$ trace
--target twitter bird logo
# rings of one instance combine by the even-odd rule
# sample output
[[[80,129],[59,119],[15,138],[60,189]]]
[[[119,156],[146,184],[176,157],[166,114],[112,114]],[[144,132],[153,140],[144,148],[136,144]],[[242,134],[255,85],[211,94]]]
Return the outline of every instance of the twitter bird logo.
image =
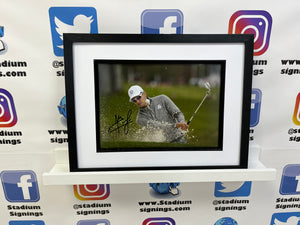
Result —
[[[54,17],[54,21],[56,25],[56,30],[59,35],[62,41],[63,39],[63,33],[91,33],[91,23],[95,20],[91,18],[93,17],[92,16],[88,17],[84,15],[78,15],[74,18],[73,23],[73,25],[71,25],[67,24],[60,20],[56,17]],[[59,46],[56,47],[63,48],[63,45]]]
[[[244,183],[245,182],[229,182],[224,184],[222,181],[220,185],[221,185],[225,188],[224,189],[220,189],[219,191],[224,193],[228,193],[233,192],[241,188]]]
[[[216,182],[215,185],[215,197],[245,197],[250,195],[251,187],[251,182],[249,181],[245,182]]]
[[[63,56],[63,33],[98,33],[97,14],[96,9],[92,7],[51,7],[49,10],[49,14],[51,30],[53,47],[54,53],[57,56]]]
[[[271,225],[300,225],[300,213],[298,212],[290,212],[286,213],[277,213],[273,214],[271,222]]]
[[[299,217],[293,216],[291,217],[289,217],[286,222],[279,221],[279,220],[275,218],[274,221],[274,225],[298,225],[298,223],[300,219]]]

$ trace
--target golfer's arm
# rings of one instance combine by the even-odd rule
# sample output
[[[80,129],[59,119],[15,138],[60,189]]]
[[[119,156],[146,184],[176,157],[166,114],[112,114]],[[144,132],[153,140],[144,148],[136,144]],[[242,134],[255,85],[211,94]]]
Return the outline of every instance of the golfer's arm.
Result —
[[[183,122],[185,122],[185,118],[182,112],[180,110],[179,112],[175,112],[175,114],[173,116],[177,122],[185,123]]]
[[[168,111],[176,121],[177,122],[183,122],[181,123],[185,122],[185,118],[183,114],[180,110],[170,98],[166,96],[165,99],[165,101],[166,107]]]

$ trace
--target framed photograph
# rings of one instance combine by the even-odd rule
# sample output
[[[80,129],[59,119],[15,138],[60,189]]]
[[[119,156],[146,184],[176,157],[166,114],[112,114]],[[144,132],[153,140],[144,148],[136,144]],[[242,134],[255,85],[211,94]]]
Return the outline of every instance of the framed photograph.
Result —
[[[161,170],[247,168],[248,157],[253,55],[253,35],[174,35],[104,34],[64,34],[64,47],[68,130],[70,171]]]

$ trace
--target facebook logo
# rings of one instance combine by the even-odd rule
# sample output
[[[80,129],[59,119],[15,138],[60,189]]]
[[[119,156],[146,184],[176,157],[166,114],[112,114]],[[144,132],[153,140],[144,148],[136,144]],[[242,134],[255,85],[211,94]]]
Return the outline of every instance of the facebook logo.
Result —
[[[27,171],[23,170],[25,171],[3,171],[1,174],[1,178],[4,191],[6,199],[10,202],[36,202],[40,199],[37,180],[36,176],[34,172],[29,170]]]
[[[171,9],[167,10],[150,9],[143,11],[143,12],[141,16],[141,33],[144,34],[182,34],[183,32],[183,13],[179,10],[175,10]]]
[[[9,225],[45,225],[44,221],[36,220],[30,220],[22,221],[18,220],[20,221],[11,221],[10,220]]]
[[[300,178],[300,164],[291,164],[284,167],[283,171],[280,188],[280,193],[283,195],[291,195],[300,194],[300,182],[299,184]]]
[[[262,93],[260,89],[253,88],[252,90],[251,101],[251,110],[250,123],[250,127],[254,127],[259,123],[260,113],[261,103]]]

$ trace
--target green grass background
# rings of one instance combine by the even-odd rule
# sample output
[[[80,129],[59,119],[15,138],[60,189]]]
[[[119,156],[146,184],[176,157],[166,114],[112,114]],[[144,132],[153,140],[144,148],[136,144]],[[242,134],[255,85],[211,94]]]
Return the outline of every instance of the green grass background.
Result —
[[[106,96],[100,96],[100,132],[101,148],[136,148],[147,147],[151,148],[158,147],[218,147],[219,113],[219,88],[212,88],[211,94],[204,102],[190,124],[190,128],[185,137],[188,143],[184,144],[146,142],[142,141],[142,136],[151,134],[145,134],[145,132],[140,132],[141,128],[136,123],[136,116],[138,112],[138,107],[129,101],[127,91],[131,85],[125,82],[123,91]],[[169,96],[182,112],[185,116],[185,120],[188,121],[204,97],[207,91],[207,89],[189,85],[171,86],[160,86],[152,87],[149,85],[141,85],[149,97],[156,96],[162,94]],[[129,126],[129,131],[126,135],[121,127],[119,134],[118,132],[108,133],[108,129],[115,121],[115,115],[119,115],[126,119],[129,110],[132,110],[131,120],[133,121]],[[142,135],[140,142],[138,137],[138,135]]]

